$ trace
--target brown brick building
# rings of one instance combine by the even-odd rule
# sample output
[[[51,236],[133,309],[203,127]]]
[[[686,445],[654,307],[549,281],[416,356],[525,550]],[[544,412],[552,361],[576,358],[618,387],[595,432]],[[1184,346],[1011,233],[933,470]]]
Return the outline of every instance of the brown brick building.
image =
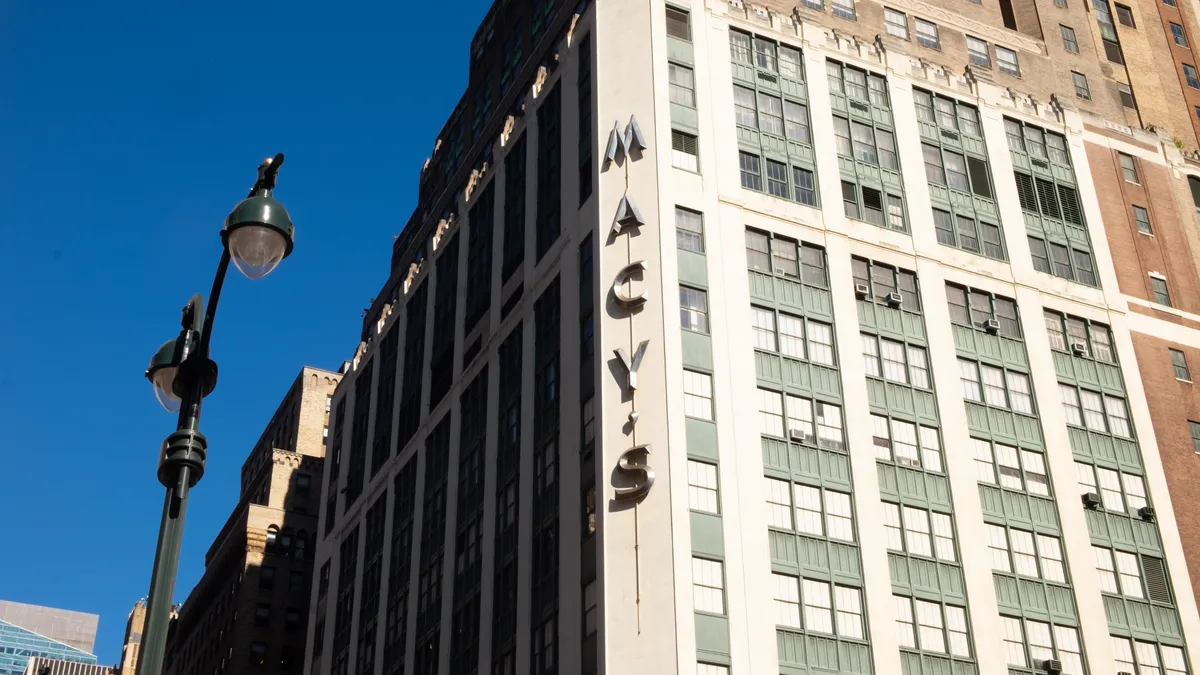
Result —
[[[182,605],[170,628],[164,671],[176,675],[196,675],[212,673],[301,673],[316,529],[325,446],[329,398],[341,377],[336,373],[304,367],[242,466],[240,500],[205,556],[206,572]]]

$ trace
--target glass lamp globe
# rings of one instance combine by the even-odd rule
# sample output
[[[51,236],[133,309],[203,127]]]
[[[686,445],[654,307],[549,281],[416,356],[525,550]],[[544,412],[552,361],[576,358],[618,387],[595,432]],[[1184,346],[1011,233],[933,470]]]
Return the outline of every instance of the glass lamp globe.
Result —
[[[151,378],[153,384],[155,396],[164,409],[171,413],[179,412],[181,404],[181,399],[174,391],[174,383],[177,370],[176,366],[167,366],[157,369]]]
[[[229,233],[228,244],[232,260],[237,268],[249,279],[259,279],[270,273],[283,260],[287,250],[287,243],[283,234],[272,228],[254,225],[242,227]]]

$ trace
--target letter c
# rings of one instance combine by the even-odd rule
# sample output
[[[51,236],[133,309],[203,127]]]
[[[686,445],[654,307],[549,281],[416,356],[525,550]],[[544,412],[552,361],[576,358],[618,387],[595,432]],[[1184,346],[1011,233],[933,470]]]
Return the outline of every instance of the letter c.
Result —
[[[637,295],[626,294],[623,288],[627,282],[632,282],[631,276],[638,272],[645,272],[647,268],[645,261],[636,261],[622,268],[617,274],[612,286],[612,291],[617,304],[625,310],[631,310],[640,306],[648,300],[648,294],[644,291]]]

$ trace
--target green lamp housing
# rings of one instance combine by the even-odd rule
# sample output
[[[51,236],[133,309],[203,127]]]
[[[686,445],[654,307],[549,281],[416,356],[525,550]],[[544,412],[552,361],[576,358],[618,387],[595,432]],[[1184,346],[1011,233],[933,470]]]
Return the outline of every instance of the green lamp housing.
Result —
[[[256,194],[240,202],[226,218],[222,234],[226,247],[236,267],[249,279],[258,279],[267,275],[292,251],[294,243],[294,227],[286,210],[280,203],[272,198],[270,189],[259,189]]]

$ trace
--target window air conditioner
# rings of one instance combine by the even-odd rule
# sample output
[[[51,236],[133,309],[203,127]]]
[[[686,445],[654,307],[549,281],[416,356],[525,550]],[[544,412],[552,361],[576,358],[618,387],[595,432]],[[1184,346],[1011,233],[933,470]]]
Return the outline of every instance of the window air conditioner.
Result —
[[[1140,517],[1144,520],[1149,521],[1153,521],[1155,517],[1155,511],[1153,507],[1147,505],[1139,508],[1138,513]]]
[[[1060,661],[1056,659],[1047,659],[1042,662],[1042,665],[1045,671],[1050,675],[1061,675],[1062,671],[1062,665]]]
[[[898,307],[902,304],[903,298],[902,294],[898,292],[891,292],[887,297],[887,303],[889,306],[894,308]]]
[[[993,334],[998,333],[1000,326],[999,321],[995,319],[989,319],[984,323],[984,327],[987,332]]]
[[[1094,492],[1087,492],[1082,495],[1081,499],[1084,506],[1089,509],[1094,509],[1099,507],[1101,503],[1100,495]]]
[[[856,283],[854,287],[855,292],[857,299],[866,299],[870,294],[870,290],[868,285],[863,283]]]
[[[1085,355],[1087,352],[1087,347],[1086,343],[1082,342],[1071,342],[1071,349],[1074,355],[1079,356]]]

